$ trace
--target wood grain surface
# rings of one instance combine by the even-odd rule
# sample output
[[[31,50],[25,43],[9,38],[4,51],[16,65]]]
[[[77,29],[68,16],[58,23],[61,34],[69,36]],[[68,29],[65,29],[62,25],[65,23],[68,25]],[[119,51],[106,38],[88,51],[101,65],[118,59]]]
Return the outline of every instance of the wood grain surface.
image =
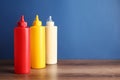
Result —
[[[120,80],[120,60],[59,60],[57,65],[46,65],[48,66],[44,69],[31,69],[31,73],[29,74],[14,74],[14,72],[13,61],[11,60],[0,60],[0,80]]]

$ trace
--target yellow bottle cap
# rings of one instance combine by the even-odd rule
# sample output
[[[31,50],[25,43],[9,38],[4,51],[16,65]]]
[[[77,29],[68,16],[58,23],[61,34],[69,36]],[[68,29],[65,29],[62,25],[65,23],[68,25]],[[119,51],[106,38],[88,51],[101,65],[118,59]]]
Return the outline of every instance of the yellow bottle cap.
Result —
[[[39,20],[39,16],[37,14],[36,17],[33,23],[33,26],[41,26],[42,24],[43,23]]]

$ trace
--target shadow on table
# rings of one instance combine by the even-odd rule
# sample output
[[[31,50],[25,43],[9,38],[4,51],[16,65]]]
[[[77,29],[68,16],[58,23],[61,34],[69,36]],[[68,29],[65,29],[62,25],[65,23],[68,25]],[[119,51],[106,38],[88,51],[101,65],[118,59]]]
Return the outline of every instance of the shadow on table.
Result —
[[[0,74],[3,73],[1,74],[8,73],[14,73],[14,68],[13,65],[14,67],[13,62],[12,60],[0,60]]]

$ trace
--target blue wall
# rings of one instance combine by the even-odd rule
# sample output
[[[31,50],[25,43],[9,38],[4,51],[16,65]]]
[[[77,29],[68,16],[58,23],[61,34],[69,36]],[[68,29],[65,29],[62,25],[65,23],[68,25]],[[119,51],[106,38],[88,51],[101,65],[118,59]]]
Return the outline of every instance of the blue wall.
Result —
[[[57,24],[59,29],[58,38],[59,38],[58,43],[58,47],[59,59],[120,59],[120,0],[0,0],[0,59],[13,59],[13,29],[16,25],[16,23],[19,19],[20,16],[24,14],[25,15],[25,19],[28,23],[29,27],[31,25],[34,18],[36,14],[40,14],[40,19],[42,20],[44,25],[49,15],[53,16],[54,21],[56,21],[56,26]]]

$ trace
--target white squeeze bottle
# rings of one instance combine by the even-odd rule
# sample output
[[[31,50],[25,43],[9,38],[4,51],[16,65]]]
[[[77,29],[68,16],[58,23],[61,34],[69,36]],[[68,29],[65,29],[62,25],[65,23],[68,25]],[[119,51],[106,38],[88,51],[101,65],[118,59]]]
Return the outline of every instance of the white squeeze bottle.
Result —
[[[49,64],[57,64],[57,26],[54,25],[54,21],[53,21],[51,16],[49,16],[49,19],[46,23],[46,63]]]

